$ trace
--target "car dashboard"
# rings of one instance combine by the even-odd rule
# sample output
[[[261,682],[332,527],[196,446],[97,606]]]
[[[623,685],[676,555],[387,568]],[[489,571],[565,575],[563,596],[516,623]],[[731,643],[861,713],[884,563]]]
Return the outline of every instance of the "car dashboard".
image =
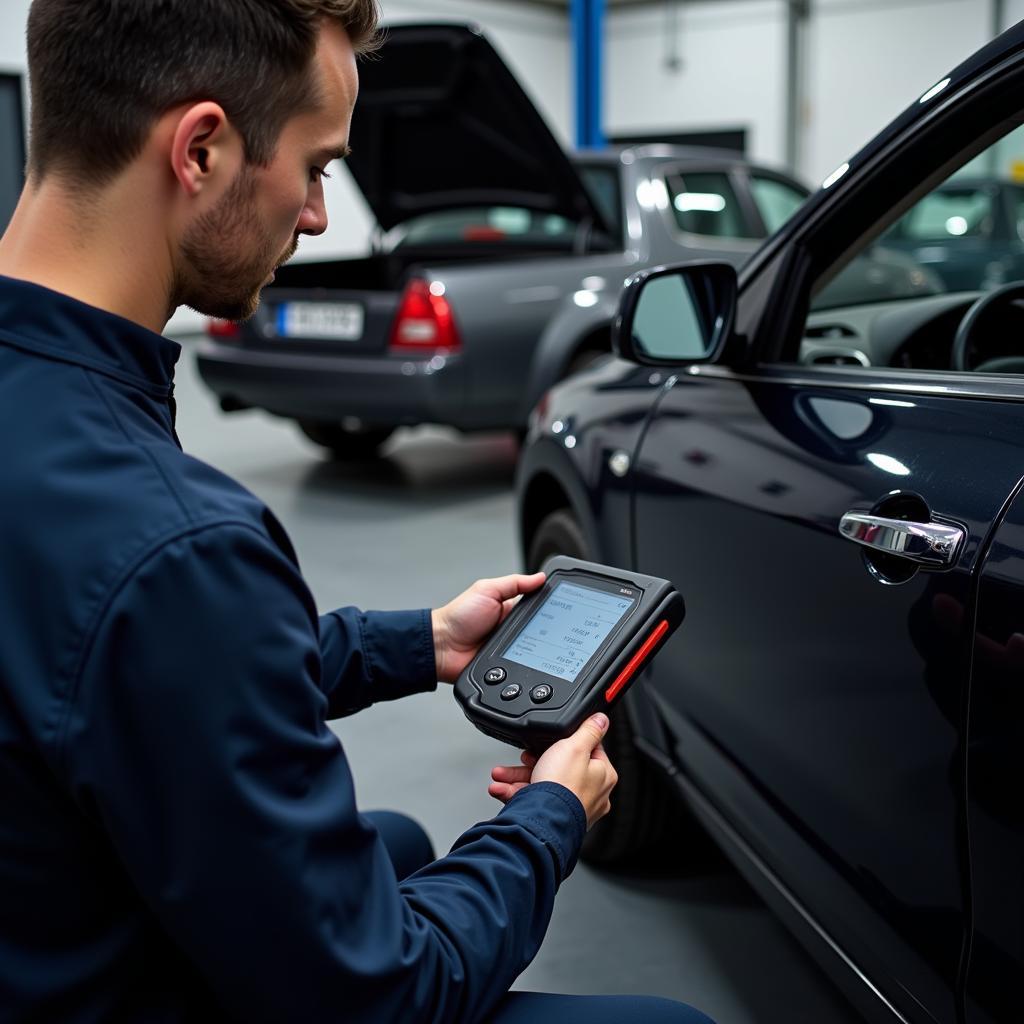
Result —
[[[799,362],[804,365],[837,365],[935,370],[949,370],[954,339],[964,316],[981,293],[962,292],[814,311],[809,315],[800,349]],[[985,316],[983,334],[969,352],[969,364],[977,367],[992,359],[1024,355],[1024,300],[1003,302],[990,308]]]

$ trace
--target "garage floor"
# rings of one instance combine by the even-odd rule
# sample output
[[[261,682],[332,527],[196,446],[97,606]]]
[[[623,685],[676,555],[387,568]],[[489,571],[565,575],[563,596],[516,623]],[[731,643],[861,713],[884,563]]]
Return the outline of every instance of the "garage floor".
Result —
[[[327,461],[289,424],[255,412],[224,416],[197,378],[188,340],[177,374],[180,437],[186,450],[232,475],[267,503],[288,528],[321,611],[352,603],[368,609],[441,605],[478,577],[518,570],[511,491],[517,447],[506,435],[462,438],[449,431],[420,429],[396,434],[378,466],[350,469]],[[695,872],[668,869],[644,876],[598,874],[581,865],[562,888],[545,945],[516,987],[541,991],[657,994],[691,1002],[722,1024],[851,1024],[858,1019],[732,868],[714,861]],[[436,693],[382,705],[336,725],[353,767],[360,803],[365,808],[392,808],[416,815],[442,852],[472,823],[492,815],[498,806],[485,794],[491,765],[508,760],[510,750],[471,729],[445,686]]]

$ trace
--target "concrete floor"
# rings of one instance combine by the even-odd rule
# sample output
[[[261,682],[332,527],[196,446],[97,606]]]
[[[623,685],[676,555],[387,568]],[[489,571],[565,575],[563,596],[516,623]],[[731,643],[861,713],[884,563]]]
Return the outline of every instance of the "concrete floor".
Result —
[[[390,441],[380,464],[356,469],[330,463],[288,423],[254,412],[224,416],[196,377],[191,341],[187,340],[177,376],[180,436],[186,450],[232,475],[270,505],[289,531],[321,611],[351,603],[366,608],[403,608],[441,605],[477,578],[519,569],[513,524],[512,484],[517,448],[509,436],[463,437],[437,428],[401,432]],[[731,867],[714,862],[697,872],[640,876],[599,874],[581,865],[562,888],[544,947],[516,988],[573,993],[650,993],[695,1004],[721,1024],[852,1024],[859,1019]],[[437,692],[376,707],[336,725],[353,767],[361,807],[390,808],[414,814],[424,825],[442,852],[473,822],[493,816],[498,806],[485,794],[492,764],[515,762],[514,752],[474,731],[466,722],[446,686]]]

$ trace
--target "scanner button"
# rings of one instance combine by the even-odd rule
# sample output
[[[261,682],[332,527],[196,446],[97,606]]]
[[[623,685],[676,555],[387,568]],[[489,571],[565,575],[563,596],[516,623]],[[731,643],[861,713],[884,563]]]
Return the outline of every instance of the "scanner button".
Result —
[[[546,684],[542,684],[533,688],[531,692],[531,698],[536,703],[543,703],[549,700],[553,694],[553,690],[551,686]]]
[[[507,673],[503,668],[497,667],[488,670],[484,676],[485,682],[489,684],[499,684],[505,680]]]
[[[522,690],[520,684],[512,683],[505,687],[500,694],[502,700],[509,701],[516,699],[521,694]],[[500,669],[496,671],[504,671]]]

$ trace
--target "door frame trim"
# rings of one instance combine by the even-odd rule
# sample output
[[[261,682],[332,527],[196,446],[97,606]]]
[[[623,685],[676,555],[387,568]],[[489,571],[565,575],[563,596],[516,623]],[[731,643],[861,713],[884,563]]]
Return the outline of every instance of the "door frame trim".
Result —
[[[757,366],[758,372],[739,372],[724,366],[703,364],[689,367],[673,376],[676,382],[687,377],[730,380],[740,383],[769,383],[795,386],[867,391],[928,397],[941,397],[1024,403],[1024,375],[985,375],[984,384],[979,384],[978,376],[948,373],[927,374],[902,380],[893,378],[892,373],[867,368],[851,371],[840,368],[816,367],[812,369],[791,365],[774,364]]]

